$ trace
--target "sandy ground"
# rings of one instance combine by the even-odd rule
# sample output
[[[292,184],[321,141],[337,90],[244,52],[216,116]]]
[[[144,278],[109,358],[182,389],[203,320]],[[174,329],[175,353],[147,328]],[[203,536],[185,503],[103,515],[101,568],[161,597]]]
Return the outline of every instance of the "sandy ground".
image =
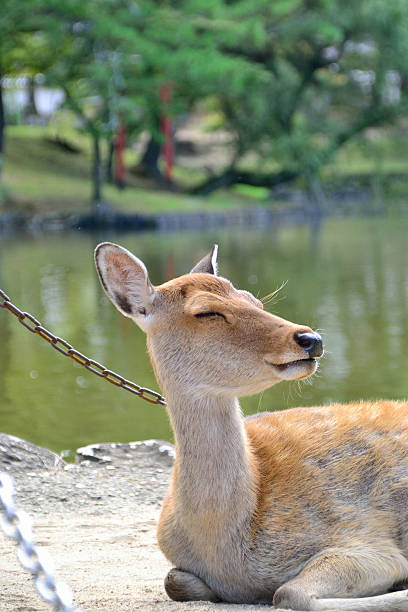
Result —
[[[156,540],[156,527],[162,497],[167,485],[172,463],[172,449],[160,443],[125,445],[106,445],[85,449],[80,455],[81,465],[60,467],[52,465],[53,457],[43,458],[27,466],[24,453],[19,445],[11,451],[1,452],[5,447],[0,437],[0,469],[7,470],[15,480],[17,507],[29,512],[33,520],[35,542],[48,550],[53,557],[57,577],[67,582],[74,593],[76,605],[89,612],[96,610],[117,612],[142,610],[148,612],[194,610],[200,611],[273,610],[268,606],[255,606],[224,604],[213,604],[206,602],[177,603],[168,600],[163,587],[163,580],[170,566],[159,550]],[[14,541],[5,537],[0,530],[0,611],[45,611],[51,608],[38,597],[29,573],[21,568],[17,560]]]

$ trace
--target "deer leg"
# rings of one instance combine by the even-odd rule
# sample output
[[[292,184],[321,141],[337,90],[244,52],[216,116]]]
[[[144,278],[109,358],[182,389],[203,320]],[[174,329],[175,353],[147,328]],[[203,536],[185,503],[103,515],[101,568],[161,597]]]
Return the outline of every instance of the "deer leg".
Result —
[[[172,599],[176,601],[183,601],[204,600],[214,602],[221,601],[217,596],[203,580],[188,572],[174,568],[167,573],[164,584],[167,595]]]
[[[396,584],[406,581],[408,574],[408,562],[399,551],[389,545],[382,550],[375,550],[363,546],[356,550],[330,549],[312,559],[296,577],[281,586],[275,593],[273,602],[276,607],[289,608],[296,610],[323,610],[332,609],[359,612],[408,612],[408,590],[387,593]]]

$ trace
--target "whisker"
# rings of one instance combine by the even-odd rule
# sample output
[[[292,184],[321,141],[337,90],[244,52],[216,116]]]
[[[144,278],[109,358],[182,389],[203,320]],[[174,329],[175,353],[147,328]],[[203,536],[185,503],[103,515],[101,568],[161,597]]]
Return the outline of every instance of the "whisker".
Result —
[[[282,290],[287,284],[289,280],[286,280],[276,289],[259,300],[264,304],[267,304],[271,302],[278,292]]]
[[[259,396],[258,407],[258,411],[262,411],[261,406],[262,401],[264,396],[264,391],[262,391]]]
[[[290,381],[288,386],[284,388],[283,393],[283,397],[284,401],[283,403],[287,406],[290,400],[290,393],[291,387],[291,383]],[[283,409],[285,409],[284,407]]]

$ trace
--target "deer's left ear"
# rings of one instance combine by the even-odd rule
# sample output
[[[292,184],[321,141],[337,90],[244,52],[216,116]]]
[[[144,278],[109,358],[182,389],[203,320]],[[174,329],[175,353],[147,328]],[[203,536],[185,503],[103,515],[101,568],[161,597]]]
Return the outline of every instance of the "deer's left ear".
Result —
[[[218,269],[217,260],[218,250],[218,246],[219,245],[215,244],[210,252],[196,264],[190,273],[207,273],[217,275]]]

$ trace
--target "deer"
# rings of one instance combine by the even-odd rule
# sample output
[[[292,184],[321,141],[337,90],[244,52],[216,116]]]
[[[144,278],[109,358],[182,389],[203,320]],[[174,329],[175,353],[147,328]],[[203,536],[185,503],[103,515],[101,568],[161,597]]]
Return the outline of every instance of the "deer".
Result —
[[[322,337],[308,326],[295,324],[264,310],[262,302],[246,290],[237,289],[217,272],[217,245],[187,273],[155,287],[151,282],[144,263],[123,247],[107,242],[98,245],[95,251],[96,268],[106,294],[120,312],[134,321],[146,333],[148,350],[157,380],[164,393],[175,442],[176,456],[168,492],[162,506],[157,532],[159,547],[173,566],[163,583],[168,596],[175,601],[207,601],[247,604],[267,604],[290,610],[344,610],[390,612],[408,611],[408,401],[379,401],[292,408],[243,418],[238,397],[257,393],[280,382],[305,379],[315,372],[323,352]]]

